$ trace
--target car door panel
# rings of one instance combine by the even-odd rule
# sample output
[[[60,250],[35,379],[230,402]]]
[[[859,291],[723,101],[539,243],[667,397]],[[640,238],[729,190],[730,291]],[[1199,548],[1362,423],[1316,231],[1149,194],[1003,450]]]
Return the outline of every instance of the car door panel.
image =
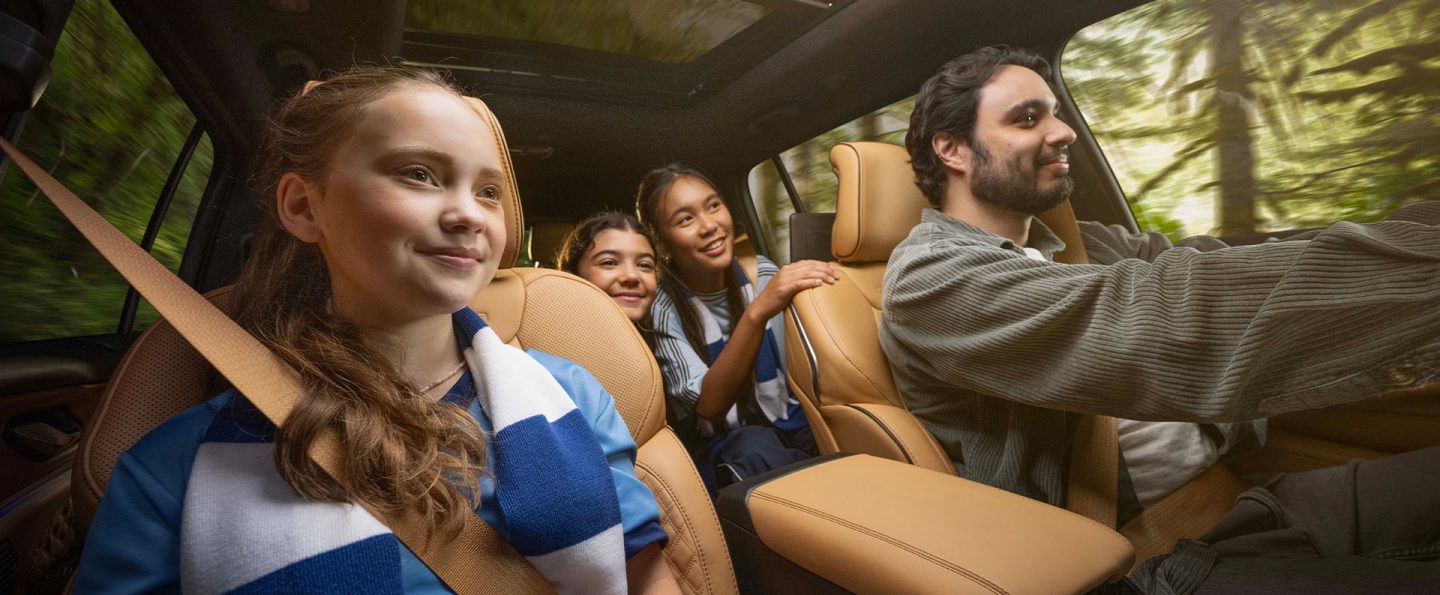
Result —
[[[1356,458],[1368,459],[1440,445],[1440,382],[1415,389],[1392,392],[1365,400],[1321,409],[1293,412],[1271,418],[1266,448],[1236,466],[1236,471],[1300,471],[1343,463]]]

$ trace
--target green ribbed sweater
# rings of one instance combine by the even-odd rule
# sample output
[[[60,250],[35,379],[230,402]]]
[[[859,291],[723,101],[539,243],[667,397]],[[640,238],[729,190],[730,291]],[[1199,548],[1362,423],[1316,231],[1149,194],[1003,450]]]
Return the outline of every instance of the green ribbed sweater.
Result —
[[[1014,243],[927,208],[921,222],[891,255],[884,281],[880,339],[906,404],[939,440],[963,476],[1059,506],[1063,504],[1070,438],[1080,412],[1143,420],[1235,422],[1362,399],[1390,389],[1440,380],[1440,227],[1399,221],[1363,226],[1342,222],[1302,240],[1201,251],[1179,247],[1106,265],[1066,265],[1030,259]],[[1031,246],[1048,258],[1064,245],[1037,220],[1030,231]],[[1137,245],[1116,245],[1114,253],[1146,249]]]

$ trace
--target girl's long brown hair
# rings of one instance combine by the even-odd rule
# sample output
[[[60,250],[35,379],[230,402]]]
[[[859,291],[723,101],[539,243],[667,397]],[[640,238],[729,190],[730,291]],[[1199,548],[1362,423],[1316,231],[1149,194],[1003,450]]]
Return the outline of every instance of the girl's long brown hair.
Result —
[[[675,182],[684,177],[694,178],[719,191],[714,182],[700,170],[685,164],[676,162],[654,169],[644,175],[637,191],[636,213],[641,223],[649,227],[655,239],[654,245],[660,266],[659,286],[670,295],[678,313],[684,335],[691,347],[707,365],[711,364],[708,345],[705,341],[703,323],[699,312],[686,297],[691,293],[684,285],[670,255],[671,250],[664,233],[666,222],[660,212],[664,198]],[[738,321],[745,308],[740,280],[733,266],[724,275],[727,307],[732,328]],[[743,385],[737,402],[741,416],[750,424],[769,424],[756,400],[754,386],[752,382]]]
[[[282,175],[292,171],[322,187],[331,158],[367,105],[393,91],[407,87],[429,86],[460,94],[459,89],[437,73],[405,67],[354,67],[287,101],[270,122],[262,149],[261,195],[265,213],[253,249],[235,290],[236,321],[299,372],[305,393],[277,434],[274,457],[279,473],[301,496],[315,501],[358,502],[381,512],[412,510],[429,520],[433,535],[454,536],[479,504],[479,476],[484,473],[484,436],[476,421],[462,407],[425,398],[376,347],[391,338],[368,333],[329,311],[331,288],[327,269],[317,246],[299,241],[280,225],[275,204],[276,186]],[[325,430],[336,433],[345,461],[344,485],[335,482],[308,456],[311,445]]]

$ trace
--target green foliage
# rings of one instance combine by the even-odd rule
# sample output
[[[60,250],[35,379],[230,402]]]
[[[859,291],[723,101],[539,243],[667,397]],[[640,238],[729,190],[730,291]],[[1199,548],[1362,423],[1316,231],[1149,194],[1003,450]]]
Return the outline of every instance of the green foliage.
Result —
[[[150,219],[157,197],[195,120],[111,6],[96,0],[77,0],[52,64],[52,80],[40,104],[27,115],[18,146],[138,243]],[[10,308],[0,323],[0,343],[114,332],[127,287],[122,279],[16,168],[7,165],[0,183],[0,264],[8,281],[0,286],[0,299]],[[175,196],[152,253],[173,270],[177,269],[212,161],[208,140],[196,153]],[[154,320],[153,312],[140,321]]]
[[[838,143],[850,141],[876,141],[902,145],[915,98],[909,97],[860,117],[792,148],[780,155],[807,212],[834,212],[838,187],[829,163],[829,151]],[[790,199],[772,165],[766,162],[752,170],[750,180],[751,193],[766,224],[770,245],[779,249],[774,255],[781,263],[788,260],[788,217],[793,211]]]
[[[1338,221],[1376,222],[1409,201],[1440,198],[1440,23],[1440,0],[1334,0],[1297,6],[1280,0],[1160,0],[1092,25],[1072,38],[1060,66],[1068,88],[1083,111],[1084,122],[1099,140],[1143,228],[1179,239],[1188,235],[1220,233],[1226,208],[1251,209],[1257,219],[1239,231],[1260,231],[1318,227]],[[786,151],[782,157],[809,211],[833,211],[835,184],[826,157],[833,144],[847,140],[880,140],[902,144],[913,97],[869,114]],[[776,174],[766,164],[751,174],[752,195],[772,226],[771,241],[785,244],[789,201]],[[1226,101],[1243,107],[1241,171],[1221,171],[1220,150],[1235,150],[1237,139],[1221,133],[1220,105]],[[1215,57],[1217,38],[1225,35],[1240,36],[1238,90],[1222,90]],[[1228,179],[1236,198],[1220,203],[1222,181]]]
[[[1324,226],[1338,220],[1375,221],[1409,201],[1440,198],[1440,28],[1437,24],[1440,0],[1337,0],[1297,5],[1276,0],[1246,0],[1231,7],[1240,10],[1239,31],[1218,31],[1221,1],[1160,0],[1098,23],[1076,35],[1067,48],[1063,65],[1066,83],[1104,149],[1141,220],[1172,236],[1215,232],[1230,199],[1217,209],[1224,172],[1215,165],[1221,150],[1235,146],[1221,142],[1216,107],[1220,101],[1240,102],[1248,115],[1246,137],[1255,181],[1242,190],[1241,204],[1253,204],[1259,216],[1257,231]],[[1240,92],[1226,96],[1216,84],[1216,39],[1227,33],[1242,36]],[[1184,223],[1174,231],[1169,222]]]

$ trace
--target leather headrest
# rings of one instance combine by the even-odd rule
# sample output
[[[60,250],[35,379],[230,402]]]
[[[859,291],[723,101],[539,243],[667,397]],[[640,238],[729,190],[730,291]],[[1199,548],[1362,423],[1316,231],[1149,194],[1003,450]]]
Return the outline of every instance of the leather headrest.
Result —
[[[507,234],[505,247],[499,266],[502,270],[513,267],[519,254],[524,230],[523,214],[514,170],[508,146],[503,131],[497,118],[480,99],[472,97],[464,97],[494,132],[494,139],[497,144],[507,187],[504,194],[503,211]]]
[[[898,145],[874,142],[843,142],[833,147],[829,155],[832,167],[838,179],[838,193],[831,245],[832,254],[840,263],[852,264],[887,261],[894,248],[920,221],[921,212],[931,205],[915,183],[907,151]],[[1088,262],[1076,219],[1069,200],[1036,216],[1065,242],[1067,248],[1053,256],[1056,262],[1075,264]]]
[[[497,118],[484,102],[475,97],[463,97],[466,101],[486,123],[493,132],[507,186],[504,193],[504,201],[502,205],[506,228],[506,244],[499,263],[499,269],[508,269],[514,265],[519,255],[524,229],[523,216],[516,178],[507,142]],[[311,80],[304,85],[300,93],[304,95],[324,82]]]
[[[830,161],[838,180],[838,193],[831,245],[832,255],[840,262],[850,264],[887,261],[894,247],[903,240],[920,220],[920,213],[931,205],[915,183],[907,151],[902,147],[886,143],[868,142],[844,142],[836,145],[830,152]]]

